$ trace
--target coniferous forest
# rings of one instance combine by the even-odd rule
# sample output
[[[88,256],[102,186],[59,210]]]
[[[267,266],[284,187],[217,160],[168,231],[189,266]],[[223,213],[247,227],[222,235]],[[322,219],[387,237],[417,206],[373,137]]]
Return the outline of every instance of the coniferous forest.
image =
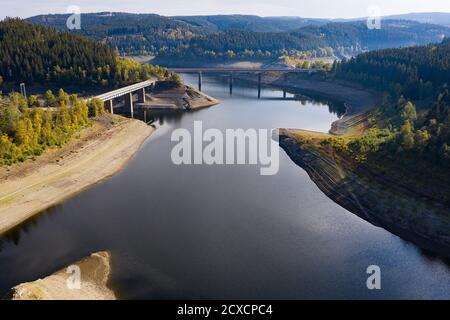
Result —
[[[276,59],[282,56],[308,51],[317,56],[323,48],[331,48],[336,55],[353,55],[368,50],[426,44],[442,40],[442,35],[450,36],[450,28],[440,25],[426,24],[413,21],[401,21],[389,20],[383,22],[383,28],[376,30],[369,30],[365,21],[338,22],[316,19],[263,18],[251,16],[233,16],[167,17],[151,14],[111,13],[90,13],[82,15],[82,28],[73,32],[107,43],[124,55],[152,55],[163,58],[224,60],[243,59]],[[66,22],[69,15],[60,14],[36,16],[27,19],[30,23],[66,30]]]
[[[79,85],[98,85],[106,87],[112,87],[135,82],[153,77],[163,78],[166,74],[166,69],[154,66],[142,65],[134,61],[118,57],[115,51],[107,45],[82,36],[30,24],[19,19],[7,19],[0,22],[0,75],[4,82],[51,83],[62,85],[72,84]]]

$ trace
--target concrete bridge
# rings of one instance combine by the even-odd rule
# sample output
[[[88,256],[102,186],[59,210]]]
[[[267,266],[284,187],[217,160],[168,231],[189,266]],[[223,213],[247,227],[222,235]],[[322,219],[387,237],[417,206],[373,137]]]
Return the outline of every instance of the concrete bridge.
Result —
[[[100,100],[104,102],[106,108],[110,110],[111,114],[114,114],[113,103],[114,98],[125,97],[125,107],[129,108],[131,116],[132,118],[134,115],[133,94],[137,93],[139,103],[145,103],[146,95],[146,88],[150,87],[152,88],[155,86],[156,80],[149,80],[138,83],[125,87],[96,96],[95,98]]]
[[[261,98],[262,80],[262,74],[269,72],[277,72],[286,74],[289,73],[303,73],[310,74],[314,73],[318,71],[317,69],[297,69],[275,68],[270,68],[266,69],[260,68],[212,68],[205,67],[201,68],[168,68],[168,71],[174,73],[198,73],[198,90],[202,92],[202,76],[204,73],[219,74],[229,74],[229,85],[230,95],[232,94],[233,90],[234,74],[239,73],[250,73],[258,75],[258,98]],[[286,98],[286,91],[283,91],[284,98]]]
[[[232,95],[234,74],[239,73],[254,73],[258,75],[258,98],[261,98],[262,78],[262,74],[268,72],[295,73],[305,73],[310,74],[318,71],[314,69],[309,70],[299,69],[285,69],[281,68],[265,69],[248,68],[248,69],[241,68],[169,68],[168,72],[185,73],[198,73],[199,78],[198,83],[199,91],[202,91],[202,73],[214,73],[218,74],[229,73],[230,94]],[[125,107],[129,109],[132,118],[134,115],[133,94],[137,93],[138,99],[137,103],[146,103],[146,88],[154,88],[157,81],[155,80],[148,80],[131,85],[96,96],[95,98],[104,102],[105,108],[109,109],[112,115],[114,112],[113,100],[121,97],[125,98]],[[283,97],[286,98],[286,91],[283,92]]]

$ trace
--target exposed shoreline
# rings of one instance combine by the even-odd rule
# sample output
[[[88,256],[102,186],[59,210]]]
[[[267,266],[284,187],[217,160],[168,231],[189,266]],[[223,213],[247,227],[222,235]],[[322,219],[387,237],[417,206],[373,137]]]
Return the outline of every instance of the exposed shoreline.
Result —
[[[105,115],[102,121],[94,120],[92,126],[81,131],[78,138],[74,138],[66,145],[59,149],[50,149],[34,161],[30,160],[10,167],[0,169],[0,236],[39,213],[78,194],[91,186],[108,178],[120,171],[135,154],[146,139],[154,132],[154,128],[148,126],[141,121],[128,119],[118,116]]]
[[[445,205],[431,199],[425,199],[424,195],[415,192],[399,181],[395,182],[387,176],[382,175],[368,167],[359,167],[354,165],[352,161],[338,154],[325,152],[319,145],[320,140],[327,137],[327,135],[293,129],[280,129],[280,145],[294,162],[305,170],[313,181],[330,199],[359,217],[375,225],[383,228],[404,239],[412,242],[421,248],[434,252],[446,257],[450,257],[450,222]]]
[[[73,263],[70,267],[79,269],[79,287],[69,287],[69,285],[73,286],[77,285],[78,280],[75,273],[75,269],[71,269],[65,268],[45,278],[30,282],[20,284],[11,289],[9,296],[12,300],[117,300],[117,296],[114,292],[108,285],[110,281],[111,273],[111,253],[107,252],[97,252],[77,262]]]

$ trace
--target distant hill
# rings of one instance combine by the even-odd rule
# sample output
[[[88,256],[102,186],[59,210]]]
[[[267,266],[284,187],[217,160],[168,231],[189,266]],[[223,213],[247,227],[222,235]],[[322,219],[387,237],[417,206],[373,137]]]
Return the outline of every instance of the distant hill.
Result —
[[[433,13],[413,13],[397,15],[393,15],[384,17],[385,19],[394,20],[407,20],[416,21],[421,23],[425,23],[441,25],[445,26],[450,27],[450,13],[435,12]]]
[[[317,36],[322,36],[330,47],[334,48],[354,46],[358,44],[364,49],[371,50],[421,45],[430,43],[441,42],[445,37],[449,36],[450,28],[437,25],[425,24],[413,21],[401,20],[389,20],[384,22],[381,29],[368,30],[366,21],[344,22],[337,22],[331,23],[321,26],[312,26],[301,28],[300,31],[311,33]]]
[[[305,26],[314,25],[322,25],[328,22],[326,19],[309,19],[297,17],[262,17],[250,15],[213,15],[211,16],[176,16],[175,19],[184,21],[192,25],[203,27],[213,32],[225,31],[234,29],[257,32],[282,32],[291,31]]]
[[[348,145],[355,159],[362,157],[368,161],[376,160],[378,164],[373,167],[375,171],[382,169],[384,179],[388,170],[394,170],[394,175],[399,177],[390,181],[411,181],[403,170],[407,169],[417,182],[407,184],[423,193],[433,194],[434,199],[442,199],[447,206],[450,204],[449,190],[450,166],[450,49],[450,41],[447,39],[440,44],[374,51],[363,54],[334,66],[334,75],[339,78],[355,82],[390,93],[384,103],[374,111],[368,124],[371,128],[364,137],[356,139]],[[396,164],[391,169],[383,170],[389,162]],[[424,187],[425,183],[435,190],[429,193],[430,187]]]
[[[397,96],[403,95],[407,98],[417,100],[425,99],[443,90],[447,90],[450,83],[450,39],[445,39],[442,43],[403,48],[378,50],[361,54],[339,65],[337,72],[338,76],[374,87],[380,90],[388,90]]]
[[[151,14],[109,13],[82,14],[82,29],[74,32],[108,43],[112,48],[117,48],[122,54],[135,55],[151,54],[159,57],[225,59],[275,58],[300,51],[306,51],[314,57],[322,56],[326,52],[339,51],[339,56],[350,56],[369,50],[428,44],[434,42],[439,42],[446,36],[450,36],[450,28],[444,26],[420,23],[415,21],[397,20],[389,20],[384,22],[381,30],[369,30],[365,21],[339,22],[329,22],[325,20],[282,17],[272,17],[264,18],[256,16],[234,15],[179,17],[167,17]],[[38,16],[27,19],[31,23],[52,27],[66,31],[66,21],[69,15],[48,15]]]

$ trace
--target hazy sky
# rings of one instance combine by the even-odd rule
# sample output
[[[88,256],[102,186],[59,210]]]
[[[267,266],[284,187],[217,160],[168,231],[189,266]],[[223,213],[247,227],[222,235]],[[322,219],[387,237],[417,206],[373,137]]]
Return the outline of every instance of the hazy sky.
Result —
[[[165,15],[236,14],[251,14],[265,16],[291,16],[337,18],[367,17],[367,8],[374,5],[379,6],[383,15],[414,12],[432,12],[437,11],[450,12],[450,0],[220,0],[121,0],[0,0],[0,19],[6,16],[15,17],[27,17],[39,14],[50,13],[65,13],[68,7],[75,5],[80,7],[82,12],[115,11],[121,11],[143,13],[155,13]]]

